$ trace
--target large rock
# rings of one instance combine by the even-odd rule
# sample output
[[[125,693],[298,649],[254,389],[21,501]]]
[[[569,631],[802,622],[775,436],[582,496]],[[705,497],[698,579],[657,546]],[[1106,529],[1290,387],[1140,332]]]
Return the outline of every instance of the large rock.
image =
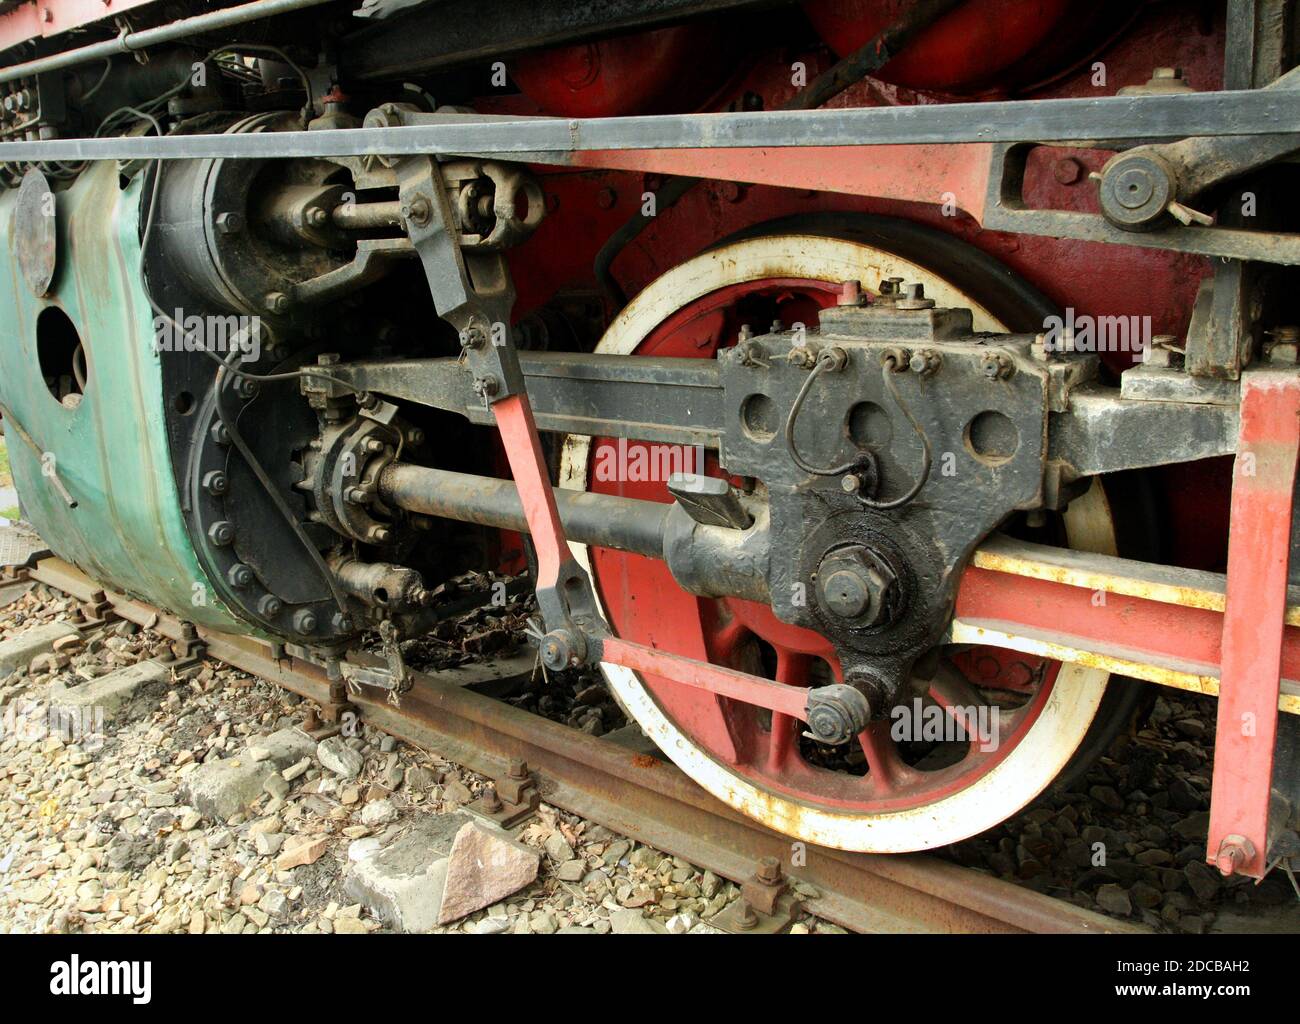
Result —
[[[364,767],[364,760],[362,755],[348,746],[342,737],[336,735],[321,741],[316,748],[316,755],[322,766],[336,775],[349,779],[356,778]]]
[[[170,685],[170,669],[158,661],[146,660],[113,671],[75,686],[68,686],[63,678],[56,679],[50,687],[49,700],[52,709],[61,709],[80,715],[90,711],[97,713],[102,711],[104,719],[122,721],[138,718],[154,709],[158,700]]]
[[[430,933],[438,924],[450,851],[456,834],[470,819],[462,813],[422,817],[401,837],[386,848],[377,850],[354,843],[349,850],[349,868],[344,884],[345,892],[394,929],[410,933]]]
[[[231,758],[205,764],[191,774],[182,786],[187,802],[206,817],[224,821],[245,808],[260,796],[269,777],[314,752],[316,743],[297,728],[288,728],[250,741],[250,746],[259,749],[256,761],[247,749]]]
[[[535,880],[540,866],[540,856],[538,852],[511,839],[499,829],[478,821],[473,821],[464,825],[456,835],[448,861],[446,880],[438,922],[444,924],[458,919],[494,903],[517,891]]]
[[[631,909],[613,910],[609,916],[613,934],[669,934],[668,929],[661,923],[645,916],[639,910]]]
[[[25,666],[37,655],[52,651],[55,642],[66,636],[77,635],[79,631],[69,623],[57,621],[24,629],[21,634],[0,642],[0,680],[20,666]]]

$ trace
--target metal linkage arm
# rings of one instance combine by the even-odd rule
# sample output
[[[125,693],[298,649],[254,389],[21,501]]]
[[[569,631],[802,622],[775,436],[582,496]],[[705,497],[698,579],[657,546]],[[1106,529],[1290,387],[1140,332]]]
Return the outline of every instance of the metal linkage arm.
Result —
[[[1207,858],[1225,874],[1240,873],[1260,879],[1266,873],[1272,774],[1278,727],[1278,708],[1297,458],[1300,453],[1300,376],[1282,371],[1257,371],[1243,374],[1240,441],[1234,471],[1229,538],[1226,605],[1223,630],[1223,662],[1217,722]]]

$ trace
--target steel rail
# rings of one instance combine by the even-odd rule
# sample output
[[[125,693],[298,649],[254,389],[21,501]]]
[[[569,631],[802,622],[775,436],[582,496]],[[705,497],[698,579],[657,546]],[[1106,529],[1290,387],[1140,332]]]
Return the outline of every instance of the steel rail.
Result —
[[[322,131],[122,137],[5,142],[0,147],[5,161],[141,159],[362,157],[370,156],[447,155],[501,156],[559,164],[567,154],[590,151],[761,149],[818,146],[864,147],[895,144],[1131,141],[1198,136],[1300,133],[1300,103],[1287,91],[1257,90],[1190,94],[984,102],[909,106],[566,119],[428,115],[438,122]]]
[[[254,0],[248,3],[177,20],[154,28],[123,32],[113,38],[22,63],[0,68],[0,84],[35,75],[142,50],[152,46],[261,19],[323,5],[336,0]]]
[[[534,772],[542,800],[740,883],[752,875],[759,857],[771,856],[790,862],[792,841],[718,802],[668,762],[567,727],[465,689],[439,675],[416,673],[416,685],[395,708],[381,696],[354,698],[367,724],[486,776],[501,777],[512,758],[523,758]],[[860,932],[1039,933],[1131,933],[1145,930],[930,856],[868,855],[807,846],[793,877],[818,889],[820,897],[804,901],[807,910],[825,919]],[[324,668],[279,652],[264,640],[199,629],[208,656],[318,702],[328,701],[329,685]],[[185,623],[125,594],[103,588],[73,566],[56,558],[45,558],[30,571],[33,578],[84,602],[107,601],[117,615],[176,640],[182,638]]]

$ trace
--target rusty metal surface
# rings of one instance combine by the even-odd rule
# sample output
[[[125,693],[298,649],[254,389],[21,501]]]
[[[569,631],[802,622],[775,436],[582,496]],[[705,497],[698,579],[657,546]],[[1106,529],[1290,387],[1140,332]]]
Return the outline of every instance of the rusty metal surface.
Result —
[[[416,685],[396,709],[382,697],[354,699],[366,721],[377,728],[488,776],[505,776],[512,759],[523,758],[535,776],[543,800],[740,883],[750,877],[761,857],[778,857],[793,879],[813,885],[822,895],[805,903],[809,912],[860,932],[1006,933],[1011,932],[1100,933],[1142,930],[956,865],[928,857],[853,854],[798,844],[742,816],[714,799],[669,763],[530,714],[431,675],[416,674]],[[329,686],[323,668],[292,658],[275,659],[271,646],[259,640],[200,629],[210,656],[321,703],[328,700]],[[100,587],[78,570],[59,559],[45,559],[33,570],[35,578],[84,601]],[[106,595],[119,615],[175,639],[182,635],[180,620],[111,591]]]
[[[37,167],[30,167],[24,175],[18,193],[14,222],[13,242],[18,263],[26,283],[36,297],[43,297],[48,293],[55,273],[57,254],[57,235],[53,193],[47,179]]]

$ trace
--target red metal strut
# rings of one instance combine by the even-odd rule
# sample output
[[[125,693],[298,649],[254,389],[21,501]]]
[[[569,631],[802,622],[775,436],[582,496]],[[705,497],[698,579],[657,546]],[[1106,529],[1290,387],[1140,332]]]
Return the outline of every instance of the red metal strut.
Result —
[[[1300,375],[1279,370],[1257,370],[1242,375],[1239,438],[1232,491],[1221,671],[1207,857],[1225,875],[1239,873],[1262,879],[1266,868],[1269,802],[1277,730],[1284,618],[1286,607],[1294,490],[1300,444]]]

